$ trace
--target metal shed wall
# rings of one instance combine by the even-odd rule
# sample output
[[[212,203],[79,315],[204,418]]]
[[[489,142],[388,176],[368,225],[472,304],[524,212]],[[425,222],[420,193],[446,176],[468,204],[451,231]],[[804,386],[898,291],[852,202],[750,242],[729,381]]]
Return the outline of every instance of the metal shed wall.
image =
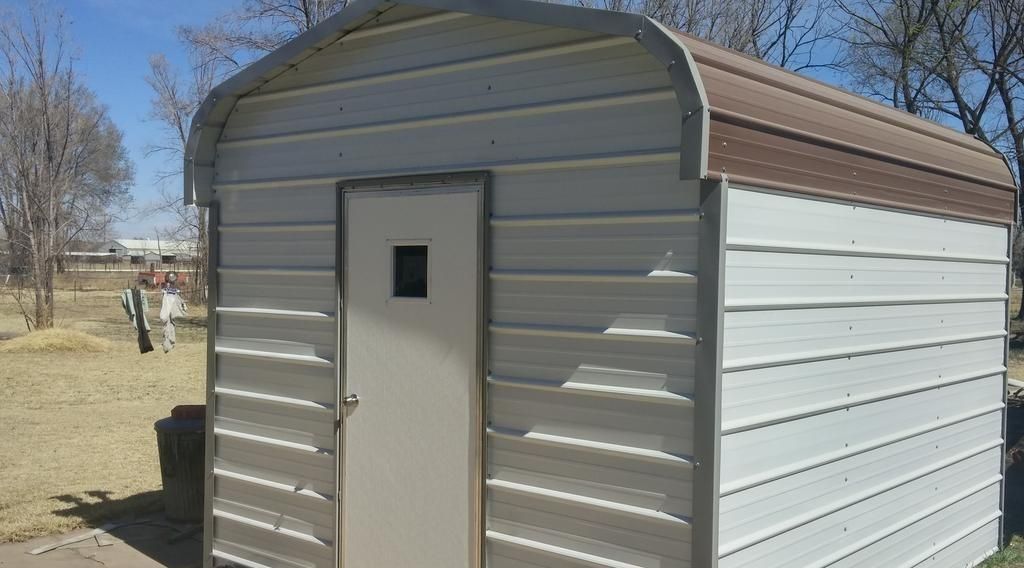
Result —
[[[632,38],[399,6],[237,102],[217,147],[214,200],[220,204],[220,252],[216,350],[214,527],[211,546],[216,557],[250,566],[332,566],[336,526],[336,359],[335,184],[340,179],[467,169],[491,171],[489,371],[487,485],[488,564],[492,567],[558,566],[689,567],[692,507],[693,389],[699,185],[679,181],[681,113],[667,70]]]
[[[995,551],[999,537],[1007,294],[1008,228],[734,187],[730,191],[726,254],[719,564],[722,568],[776,566],[966,566]]]

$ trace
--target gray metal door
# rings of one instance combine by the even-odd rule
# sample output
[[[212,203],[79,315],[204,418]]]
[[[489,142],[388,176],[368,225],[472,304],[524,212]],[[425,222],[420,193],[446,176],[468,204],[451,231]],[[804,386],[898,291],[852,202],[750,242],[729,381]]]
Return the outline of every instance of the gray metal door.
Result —
[[[452,568],[475,566],[479,557],[480,511],[480,316],[480,185],[412,190],[343,191],[345,232],[343,444],[341,515],[341,559],[343,568],[417,567]]]

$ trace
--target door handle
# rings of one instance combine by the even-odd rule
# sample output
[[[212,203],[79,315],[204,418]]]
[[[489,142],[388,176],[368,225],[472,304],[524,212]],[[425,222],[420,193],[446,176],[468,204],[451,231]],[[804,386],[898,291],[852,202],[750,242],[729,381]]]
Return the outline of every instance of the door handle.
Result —
[[[344,397],[342,401],[343,406],[348,407],[354,407],[358,405],[360,401],[358,394],[351,394]]]

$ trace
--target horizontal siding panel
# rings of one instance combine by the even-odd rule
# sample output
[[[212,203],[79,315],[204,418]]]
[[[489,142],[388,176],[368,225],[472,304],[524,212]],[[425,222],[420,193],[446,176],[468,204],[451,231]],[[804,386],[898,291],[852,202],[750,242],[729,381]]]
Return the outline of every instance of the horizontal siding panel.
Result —
[[[845,408],[803,419],[725,436],[722,441],[722,452],[728,459],[723,459],[721,475],[723,490],[730,490],[763,480],[823,464],[833,459],[893,442],[897,438],[918,433],[979,414],[993,411],[1001,406],[1003,376],[998,374],[971,381],[865,405]]]
[[[437,24],[437,33],[416,35],[403,39],[403,34],[394,34],[386,38],[366,39],[362,50],[358,39],[347,45],[344,41],[334,50],[328,50],[299,66],[299,71],[283,75],[260,89],[263,94],[310,85],[316,85],[460,61],[471,57],[476,58],[500,55],[510,51],[510,45],[521,50],[597,37],[592,32],[487,18],[470,17]]]
[[[642,271],[665,270],[687,272],[696,270],[697,223],[668,222],[648,224],[535,226],[491,228],[493,267],[500,270],[515,270]]]
[[[261,274],[257,275],[227,271],[218,275],[219,294],[218,301],[220,306],[230,307],[327,312],[334,313],[337,304],[335,277],[333,273],[315,274],[306,274],[299,277],[286,274]]]
[[[298,533],[329,544],[334,542],[335,516],[335,505],[333,501],[309,499],[301,495],[268,488],[224,477],[216,477],[215,482],[215,495],[214,508],[220,511],[249,518],[264,524],[268,524],[293,533]]]
[[[916,390],[936,388],[967,379],[978,378],[979,373],[995,374],[1002,371],[1001,359],[1004,346],[1004,339],[996,338],[979,341],[907,350],[724,373],[723,377],[722,408],[722,426],[725,431],[749,428],[760,424],[799,418],[804,415],[885,398],[909,394]]]
[[[333,455],[284,451],[251,441],[217,436],[215,440],[215,469],[290,486],[298,490],[309,490],[321,495],[333,498],[335,479]]]
[[[333,268],[336,256],[335,245],[335,228],[327,224],[323,230],[313,231],[300,230],[292,231],[277,230],[263,231],[254,230],[231,232],[222,231],[220,239],[220,254],[226,265],[234,267],[306,267]]]
[[[524,335],[518,336],[492,334],[490,344],[491,354],[489,362],[494,375],[542,380],[562,380],[572,378],[581,382],[599,382],[603,384],[618,384],[628,380],[628,385],[640,388],[663,388],[675,392],[693,392],[693,367],[692,348],[686,346],[604,341],[589,341],[574,339],[552,339]]]
[[[695,182],[678,180],[678,162],[652,165],[617,167],[600,167],[536,173],[503,174],[492,179],[491,211],[495,217],[516,217],[543,213],[548,215],[635,211],[668,211],[693,210],[699,207],[699,188]]]
[[[218,314],[217,327],[218,336],[227,340],[267,340],[292,344],[301,349],[310,351],[318,357],[330,360],[334,357],[336,324],[333,320],[326,319],[321,321],[299,321],[290,319],[270,317],[252,317],[245,314]]]
[[[387,132],[333,140],[301,141],[279,146],[231,147],[220,148],[217,182],[241,182],[256,179],[335,175],[340,178],[366,172],[395,171],[395,155],[403,155],[402,164],[405,169],[426,169],[449,165],[446,169],[455,169],[460,164],[500,163],[514,156],[514,162],[600,154],[673,150],[678,148],[679,124],[665,122],[662,117],[679,109],[674,100],[617,107],[613,113],[606,109],[565,112],[553,115],[499,119],[485,122],[452,125],[398,132]]]
[[[994,484],[915,523],[900,531],[871,544],[833,565],[838,568],[851,568],[857,566],[880,566],[909,567],[922,557],[926,557],[925,566],[970,566],[994,551],[993,543],[998,541],[998,484]],[[965,536],[962,527],[974,530]],[[957,539],[950,545],[950,539]]]
[[[255,526],[229,518],[214,517],[214,551],[223,550],[243,559],[274,567],[319,568],[327,568],[333,565],[333,552],[330,546],[311,543],[282,533],[262,524]]]
[[[1000,445],[1001,413],[997,410],[975,418],[940,428],[870,450],[809,468],[777,480],[736,491],[730,491],[734,486],[728,486],[720,504],[720,544],[724,550],[734,550],[742,544],[785,529],[845,507],[871,494],[931,471],[947,467],[951,463],[984,452]]]
[[[569,446],[540,446],[512,438],[492,438],[488,445],[489,478],[575,494],[687,517],[691,517],[692,483],[692,470],[675,464],[659,463],[596,452],[590,452]]]
[[[256,394],[288,398],[308,401],[326,406],[333,405],[336,397],[335,374],[333,369],[232,357],[217,357],[215,387],[248,392]]]
[[[335,440],[333,417],[315,409],[289,407],[279,404],[233,397],[216,396],[216,427],[237,434],[262,437],[275,441],[312,446],[319,449],[320,453],[333,453]]]
[[[690,410],[665,405],[585,396],[571,393],[561,394],[510,388],[492,384],[490,388],[489,412],[492,426],[497,428],[554,435],[661,451],[679,455],[692,455],[692,415]]]
[[[995,543],[999,542],[1001,537],[999,521],[995,520],[974,531],[936,552],[921,562],[913,566],[913,568],[936,568],[950,566],[977,566],[986,558],[997,552],[999,547]]]
[[[625,563],[644,567],[689,567],[690,537],[689,530],[672,524],[650,521],[644,522],[631,517],[618,518],[607,515],[596,515],[589,510],[542,500],[525,498],[520,495],[489,491],[490,531],[522,538],[603,559],[608,566],[616,566],[608,561]],[[531,554],[521,550],[515,556],[551,568],[567,565],[565,557]],[[496,554],[502,555],[503,547],[491,540],[488,544]]]
[[[905,348],[932,342],[948,342],[968,338],[981,338],[1002,335],[1005,325],[1005,301],[950,304],[882,306],[769,311],[733,312],[725,314],[724,366],[729,369],[794,362],[807,358],[847,356],[874,350],[887,350]]]
[[[726,253],[726,266],[730,276],[726,289],[727,309],[743,309],[749,306],[798,306],[810,304],[849,303],[875,304],[890,303],[924,303],[937,298],[960,301],[964,298],[1002,299],[1005,295],[1005,267],[997,264],[963,263],[948,261],[774,253],[734,250]]]
[[[236,191],[218,191],[218,201],[220,205],[220,222],[222,227],[240,224],[267,223],[334,223],[336,216],[335,184],[329,182],[299,187],[291,187],[284,184],[273,184],[269,187]]]
[[[722,557],[720,564],[724,568],[747,566],[780,566],[789,564],[804,566],[824,565],[832,554],[861,541],[872,542],[879,538],[878,533],[895,532],[904,529],[901,525],[918,513],[947,499],[953,505],[962,499],[967,504],[972,493],[992,485],[998,490],[998,463],[1001,451],[998,447],[905,484],[879,495],[865,499],[835,513],[793,529],[759,545],[748,547]],[[986,503],[988,511],[999,502],[995,499]]]
[[[286,107],[277,101],[240,103],[221,140],[234,140],[296,132],[321,130],[503,108],[521,105],[524,100],[542,103],[584,97],[603,96],[664,86],[664,70],[637,45],[620,44],[547,58],[550,66],[538,67],[536,61],[527,61],[360,86],[296,96]],[[565,81],[566,73],[572,73],[573,81]],[[608,45],[608,40],[602,37],[600,45]]]
[[[679,285],[659,284],[644,285],[636,282],[619,283],[491,281],[491,306],[493,317],[499,321],[511,323],[556,324],[594,328],[618,328],[664,330],[695,330],[695,317],[696,288],[689,281]]]
[[[1002,227],[897,212],[856,205],[793,198],[747,190],[730,189],[730,216],[727,242],[731,249],[741,244],[818,249],[822,251],[839,250],[868,256],[899,255],[916,255],[953,260],[984,259],[999,262],[1006,262],[1006,229]]]

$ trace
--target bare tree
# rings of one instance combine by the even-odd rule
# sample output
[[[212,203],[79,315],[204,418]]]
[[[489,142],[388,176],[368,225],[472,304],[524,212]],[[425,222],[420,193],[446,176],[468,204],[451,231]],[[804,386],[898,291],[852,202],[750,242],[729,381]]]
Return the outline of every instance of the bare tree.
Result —
[[[180,28],[181,39],[200,57],[197,64],[231,71],[245,66],[263,54],[271,52],[296,36],[312,28],[347,5],[349,0],[246,0],[239,8],[226,12],[204,26]]]
[[[935,86],[937,61],[932,55],[936,49],[934,32],[938,0],[835,0],[836,9],[844,17],[846,30],[844,35],[846,67],[854,87],[862,93],[914,114],[924,114],[923,100],[928,98],[927,91]]]
[[[853,4],[845,0],[835,0],[840,11],[850,17],[845,49],[854,88],[901,109],[947,123],[981,140],[1006,156],[1018,180],[1024,170],[1024,117],[1021,98],[1024,93],[1024,0],[874,0]],[[1024,249],[1023,234],[1016,232],[1013,256],[1019,257]],[[1014,261],[1018,276],[1024,277],[1024,262]],[[1017,317],[1024,317],[1023,306]]]
[[[839,27],[828,15],[828,4],[823,0],[575,0],[569,3],[583,6],[643,14],[666,25],[795,71],[807,71],[819,68],[838,66],[834,50],[824,49],[834,38]]]
[[[50,16],[35,4],[26,14],[15,14],[0,22],[0,195],[0,219],[14,252],[27,260],[35,295],[33,312],[22,306],[28,327],[42,329],[52,327],[54,320],[53,278],[59,262],[71,241],[102,232],[110,220],[109,208],[119,200],[126,200],[133,173],[120,133],[96,98],[75,75],[62,14]]]
[[[217,75],[215,66],[211,64],[192,65],[192,75],[186,81],[177,73],[161,53],[150,57],[150,74],[145,78],[153,91],[151,103],[150,117],[162,125],[164,133],[164,139],[147,147],[147,155],[162,154],[168,157],[170,163],[179,165],[183,162],[184,150],[187,142],[191,118],[212,86]],[[207,266],[209,243],[206,208],[183,205],[179,193],[164,191],[156,208],[173,216],[175,222],[166,236],[195,243],[195,253],[192,258],[191,294],[188,300],[194,303],[204,304],[207,299]],[[180,168],[158,172],[159,182],[181,175]]]
[[[345,6],[348,0],[247,0],[240,8],[226,12],[204,26],[179,28],[179,36],[189,55],[190,69],[184,76],[172,67],[164,55],[158,54],[150,57],[150,72],[146,79],[153,91],[150,116],[164,127],[164,138],[148,147],[148,154],[163,154],[174,167],[158,174],[160,181],[179,176],[191,118],[216,82],[311,28]],[[156,208],[174,215],[175,222],[167,235],[196,242],[196,252],[192,266],[193,302],[206,303],[208,241],[206,208],[181,205],[181,198],[164,191]]]

